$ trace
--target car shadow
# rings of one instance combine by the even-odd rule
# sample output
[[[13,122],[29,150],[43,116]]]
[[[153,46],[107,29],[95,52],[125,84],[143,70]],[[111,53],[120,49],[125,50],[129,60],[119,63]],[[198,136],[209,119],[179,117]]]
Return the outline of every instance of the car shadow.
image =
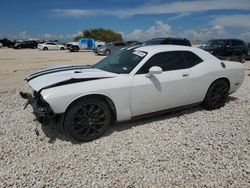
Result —
[[[82,53],[89,52],[93,52],[93,50],[81,50],[77,52],[72,51],[68,50],[64,50],[68,53]]]
[[[138,127],[154,122],[161,121],[182,116],[183,115],[193,114],[194,113],[198,111],[206,110],[200,105],[198,106],[190,107],[185,109],[166,112],[153,115],[146,116],[146,117],[134,119],[128,121],[115,123],[109,127],[102,137],[105,137],[110,135],[114,133],[115,132],[119,132],[130,129],[134,127]],[[66,136],[63,130],[62,121],[58,121],[56,122],[52,122],[46,123],[41,125],[42,131],[44,132],[45,136],[39,140],[43,141],[46,136],[48,138],[49,138],[48,143],[54,143],[57,139],[70,142],[73,144],[82,144],[82,142],[79,142],[71,139]],[[226,103],[237,100],[237,98],[230,96],[229,96],[226,102]]]

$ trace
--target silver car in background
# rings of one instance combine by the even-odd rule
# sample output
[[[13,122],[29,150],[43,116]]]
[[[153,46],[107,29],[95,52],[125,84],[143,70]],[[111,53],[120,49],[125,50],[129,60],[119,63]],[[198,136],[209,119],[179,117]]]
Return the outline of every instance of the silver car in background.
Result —
[[[126,44],[122,42],[117,42],[115,43],[108,43],[102,46],[99,46],[94,50],[95,54],[100,55],[105,55],[107,56],[112,54],[118,50],[122,48],[126,47]]]

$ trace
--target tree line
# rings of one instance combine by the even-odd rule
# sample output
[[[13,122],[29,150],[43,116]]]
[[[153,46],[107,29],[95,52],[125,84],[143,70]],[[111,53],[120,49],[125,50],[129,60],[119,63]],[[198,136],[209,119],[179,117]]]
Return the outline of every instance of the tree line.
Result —
[[[89,29],[85,30],[80,34],[74,37],[74,41],[78,41],[81,38],[93,38],[93,39],[102,41],[107,42],[123,42],[123,39],[121,34],[117,32],[113,31],[109,29],[99,28],[95,28],[97,29]]]

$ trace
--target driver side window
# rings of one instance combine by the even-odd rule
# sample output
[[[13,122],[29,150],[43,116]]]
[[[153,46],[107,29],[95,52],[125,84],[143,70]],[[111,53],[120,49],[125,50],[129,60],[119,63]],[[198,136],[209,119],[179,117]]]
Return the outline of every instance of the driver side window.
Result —
[[[162,52],[154,55],[141,67],[137,73],[138,74],[147,74],[152,66],[157,66],[161,67],[163,71],[169,71],[174,70],[185,69],[186,67],[185,62],[183,58],[182,53],[179,51],[173,51],[171,52]]]

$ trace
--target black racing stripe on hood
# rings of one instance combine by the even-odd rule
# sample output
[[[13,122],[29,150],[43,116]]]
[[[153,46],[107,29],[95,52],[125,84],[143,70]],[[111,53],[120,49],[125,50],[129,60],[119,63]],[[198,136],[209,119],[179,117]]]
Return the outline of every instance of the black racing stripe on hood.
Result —
[[[54,71],[59,70],[65,70],[74,68],[78,69],[76,68],[87,68],[90,66],[86,65],[70,65],[72,66],[61,67],[53,68],[45,70],[42,70],[38,72],[34,73],[28,76],[32,77],[30,76],[32,76],[46,72]]]
[[[60,86],[72,84],[81,82],[90,81],[101,79],[109,78],[111,77],[100,77],[98,78],[82,78],[78,79],[74,78],[60,82],[47,86],[43,88],[41,88],[39,92],[43,91],[42,90],[51,88]]]
[[[60,72],[73,70],[82,69],[84,68],[68,68],[68,69],[54,70],[55,71],[46,72],[39,74],[35,75],[31,77],[26,78],[25,80],[28,82],[40,76],[44,76],[44,75]]]

